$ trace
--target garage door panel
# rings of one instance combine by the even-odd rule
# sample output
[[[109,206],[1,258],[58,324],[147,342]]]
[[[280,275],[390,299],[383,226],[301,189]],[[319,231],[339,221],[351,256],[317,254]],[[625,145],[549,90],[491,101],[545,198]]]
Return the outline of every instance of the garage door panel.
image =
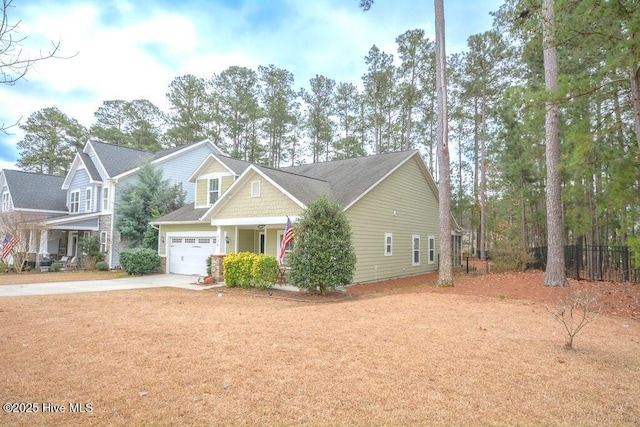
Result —
[[[215,250],[215,238],[202,236],[203,237],[172,237],[170,241],[169,256],[169,272],[176,274],[193,274],[206,275],[206,260]]]

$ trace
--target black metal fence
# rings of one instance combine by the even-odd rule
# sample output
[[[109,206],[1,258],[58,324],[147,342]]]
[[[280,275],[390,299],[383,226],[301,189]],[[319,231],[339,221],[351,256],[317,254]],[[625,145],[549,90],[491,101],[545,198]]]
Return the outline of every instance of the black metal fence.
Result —
[[[600,246],[570,245],[565,247],[565,263],[567,276],[578,280],[623,282],[640,283],[640,269],[634,267],[634,254],[627,246]],[[532,267],[542,270],[546,270],[547,252],[547,247],[532,248],[532,254],[534,259]]]

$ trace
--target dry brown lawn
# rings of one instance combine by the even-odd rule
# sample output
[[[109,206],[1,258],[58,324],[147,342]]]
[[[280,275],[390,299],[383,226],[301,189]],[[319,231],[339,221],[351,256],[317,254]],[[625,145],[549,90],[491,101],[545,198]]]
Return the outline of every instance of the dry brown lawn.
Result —
[[[632,317],[603,314],[576,337],[576,351],[563,350],[563,332],[539,300],[519,298],[496,288],[486,295],[464,292],[476,283],[503,283],[504,275],[469,279],[445,293],[415,284],[400,293],[369,286],[370,293],[356,292],[339,302],[299,301],[234,290],[200,292],[168,288],[116,292],[0,299],[0,401],[5,402],[34,402],[41,412],[43,403],[65,406],[66,413],[2,413],[0,425],[463,425],[542,425],[619,426],[640,424],[640,322]],[[511,276],[512,286],[531,285],[540,275]],[[91,403],[92,413],[69,413],[69,403]]]

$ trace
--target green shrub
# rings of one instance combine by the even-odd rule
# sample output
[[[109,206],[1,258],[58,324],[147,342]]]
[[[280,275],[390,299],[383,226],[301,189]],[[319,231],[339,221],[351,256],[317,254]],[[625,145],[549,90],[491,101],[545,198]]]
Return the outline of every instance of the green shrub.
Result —
[[[133,249],[128,249],[121,252],[120,257],[120,264],[123,270],[131,275],[155,273],[160,269],[161,263],[158,253],[154,250],[146,248],[135,248]]]
[[[211,275],[212,273],[212,257],[213,256],[209,255],[206,260],[206,271],[207,275]]]
[[[108,271],[109,269],[109,265],[107,262],[103,261],[98,261],[95,266],[97,271]]]
[[[318,291],[323,295],[328,288],[334,289],[338,286],[351,283],[356,261],[356,257],[352,242],[350,224],[340,205],[324,197],[307,205],[295,229],[294,248],[290,255],[289,260],[291,268],[289,278],[293,285],[313,292]]]
[[[92,235],[94,236],[87,237],[80,240],[79,244],[83,254],[84,254],[83,261],[83,265],[86,270],[94,270],[96,267],[96,263],[103,261],[105,257],[104,253],[100,251],[101,246],[100,239],[98,235]]]
[[[54,272],[58,272],[63,268],[63,264],[60,262],[53,262],[50,267],[50,270]]]
[[[275,257],[263,254],[256,255],[253,265],[252,272],[253,285],[257,288],[263,289],[270,288],[277,281],[278,264]]]
[[[255,287],[263,289],[271,287],[276,281],[278,266],[275,258],[267,255],[260,255],[249,252],[241,252],[227,254],[223,261],[224,271],[224,280],[227,287],[242,287],[244,288]]]

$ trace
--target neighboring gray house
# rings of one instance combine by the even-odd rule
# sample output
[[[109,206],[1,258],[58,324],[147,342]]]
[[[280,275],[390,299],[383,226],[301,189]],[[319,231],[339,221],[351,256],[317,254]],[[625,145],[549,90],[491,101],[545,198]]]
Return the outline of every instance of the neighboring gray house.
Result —
[[[164,178],[172,184],[181,183],[186,193],[186,204],[194,201],[194,184],[188,181],[193,169],[211,154],[224,155],[222,151],[209,140],[153,153],[110,144],[91,139],[76,156],[66,177],[56,177],[56,182],[45,179],[46,175],[36,174],[34,180],[41,179],[43,183],[21,186],[17,189],[11,187],[6,211],[14,210],[15,200],[40,198],[40,188],[44,186],[51,187],[50,197],[43,198],[37,210],[43,218],[39,242],[36,246],[29,246],[28,251],[39,257],[49,255],[54,257],[75,256],[78,252],[78,242],[83,236],[98,235],[110,267],[118,267],[121,248],[120,234],[114,228],[120,191],[125,185],[136,183],[139,166],[147,160],[161,170]],[[24,172],[2,171],[5,176]]]
[[[49,252],[46,243],[48,239],[46,231],[41,224],[49,218],[62,216],[68,211],[65,203],[66,191],[61,189],[65,177],[5,169],[0,171],[0,241],[10,232],[20,238],[15,250],[29,254],[27,261],[35,261],[36,254],[40,253],[44,254]],[[58,241],[51,234],[51,246],[55,245]]]

